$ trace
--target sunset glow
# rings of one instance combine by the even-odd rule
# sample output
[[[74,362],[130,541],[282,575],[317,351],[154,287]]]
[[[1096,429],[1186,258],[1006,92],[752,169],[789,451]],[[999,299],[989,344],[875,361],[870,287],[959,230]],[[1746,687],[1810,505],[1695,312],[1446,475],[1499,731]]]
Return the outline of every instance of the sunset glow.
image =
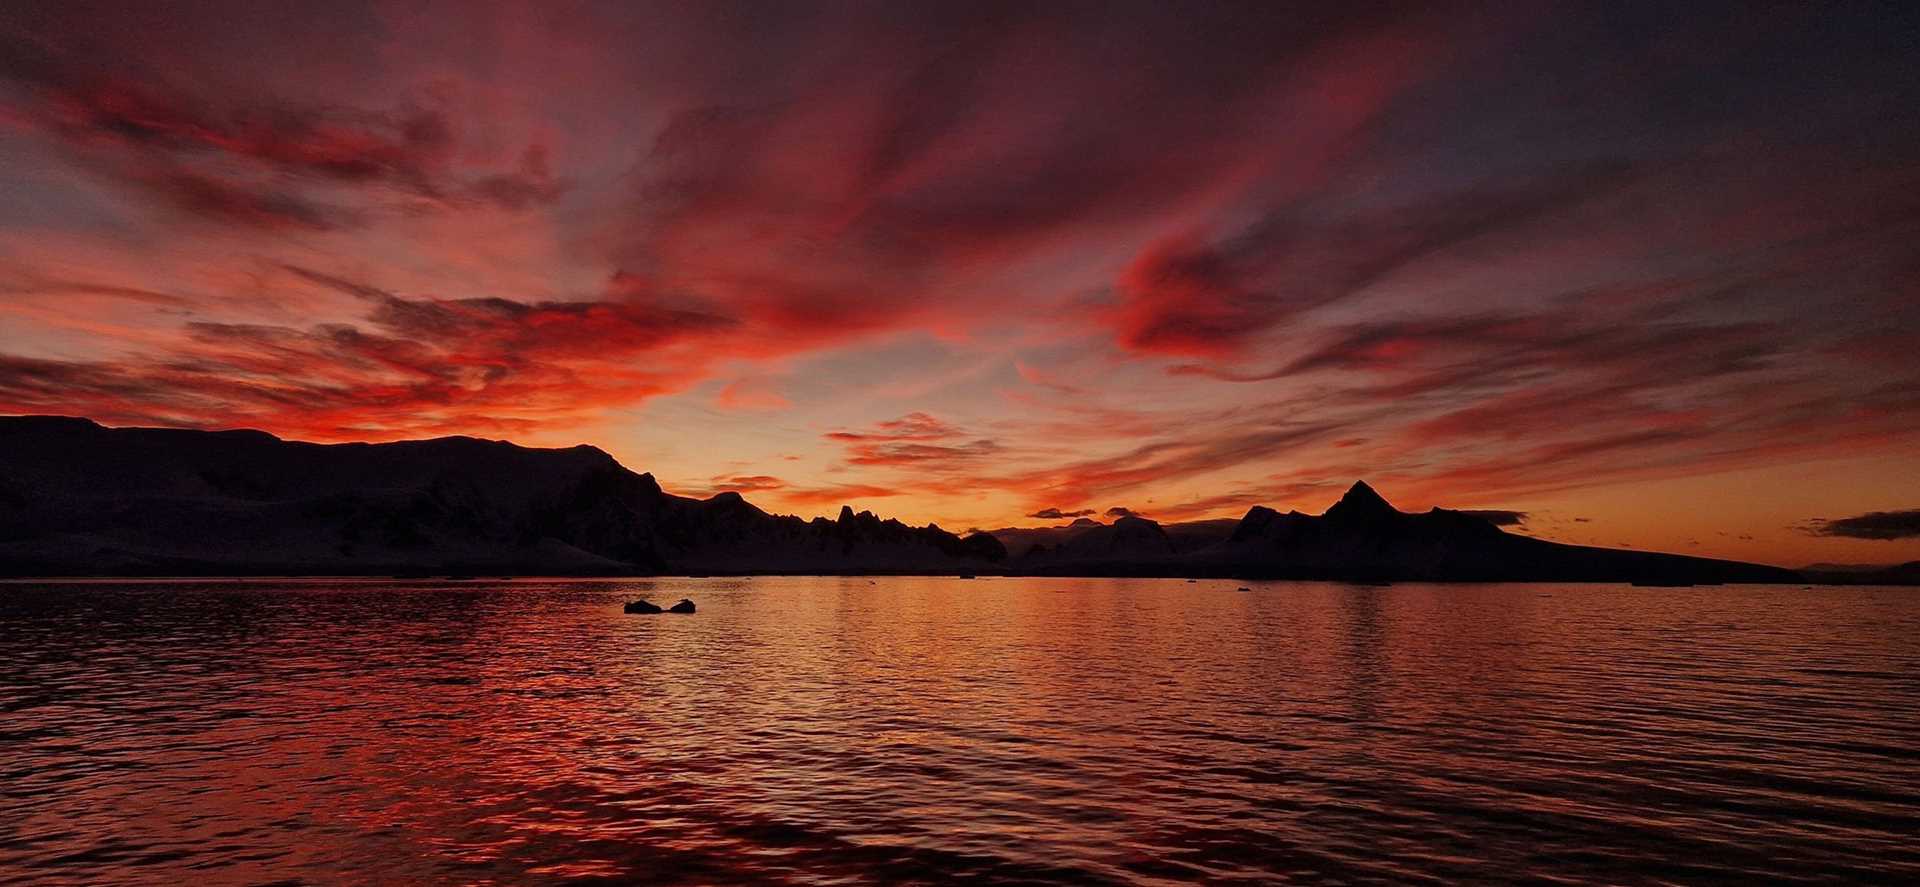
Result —
[[[1256,504],[1318,513],[1363,477],[1408,511],[1436,505],[1519,512],[1511,529],[1545,538],[1786,564],[1920,560],[1920,526],[1845,520],[1920,508],[1920,79],[1911,30],[1806,6],[1728,13],[1546,6],[1526,17],[1448,10],[1159,3],[1117,15],[1105,5],[903,7],[885,3],[768,6],[375,2],[334,7],[15,4],[0,25],[0,412],[81,415],[107,424],[262,429],[293,440],[344,441],[471,435],[540,446],[596,445],[683,496],[736,491],[770,511],[831,516],[843,505],[952,529],[1045,525],[1123,507],[1163,522],[1239,516]]]

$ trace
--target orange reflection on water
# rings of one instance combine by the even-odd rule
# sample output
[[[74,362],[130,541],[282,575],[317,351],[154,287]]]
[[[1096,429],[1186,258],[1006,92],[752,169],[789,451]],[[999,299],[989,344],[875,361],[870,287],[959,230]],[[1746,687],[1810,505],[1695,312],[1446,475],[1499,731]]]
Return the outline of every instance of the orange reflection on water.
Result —
[[[1920,699],[1920,595],[1888,589],[1348,586],[1122,580],[767,578],[617,582],[19,585],[2,588],[8,765],[0,799],[0,874],[43,883],[300,880],[755,882],[1037,881],[1146,883],[1288,877],[1479,880],[1525,871],[1580,880],[1746,878],[1784,871],[1861,878],[1920,874],[1906,837],[1920,825],[1920,728],[1906,715]],[[697,599],[698,616],[624,616],[625,599]]]

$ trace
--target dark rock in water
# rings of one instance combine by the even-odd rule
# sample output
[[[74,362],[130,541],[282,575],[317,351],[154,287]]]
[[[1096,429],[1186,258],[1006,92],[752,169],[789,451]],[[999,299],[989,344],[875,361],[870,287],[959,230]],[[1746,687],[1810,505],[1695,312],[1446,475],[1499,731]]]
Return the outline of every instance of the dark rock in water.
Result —
[[[1242,586],[1237,588],[1237,591],[1242,592],[1251,592],[1251,587]]]
[[[681,599],[680,601],[668,609],[667,612],[678,614],[692,614],[696,612],[695,604],[690,599]]]
[[[626,604],[623,611],[628,614],[658,614],[663,612],[662,608],[645,600],[636,600]]]

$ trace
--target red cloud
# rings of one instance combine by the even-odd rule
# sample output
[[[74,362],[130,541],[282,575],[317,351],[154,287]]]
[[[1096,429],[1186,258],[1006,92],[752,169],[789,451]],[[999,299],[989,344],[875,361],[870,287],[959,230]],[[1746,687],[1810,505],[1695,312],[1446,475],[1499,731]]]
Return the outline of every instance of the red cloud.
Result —
[[[962,440],[966,432],[927,414],[918,412],[877,423],[869,430],[860,432],[844,431],[829,432],[825,437],[846,447],[848,464],[865,467],[907,468],[925,476],[974,472],[987,466],[1004,449],[996,441],[985,438]]]
[[[715,397],[715,404],[723,409],[750,411],[768,411],[785,410],[792,406],[791,402],[771,387],[764,379],[744,379],[732,382],[721,388]]]
[[[795,506],[837,505],[861,499],[892,497],[902,495],[906,491],[867,484],[840,484],[821,487],[803,488],[790,487],[777,492],[778,498]]]
[[[1842,15],[1773,12],[1731,37],[1711,15],[1643,22],[1558,7],[1508,29],[1484,15],[1342,6],[977,7],[785,6],[748,29],[707,7],[583,9],[527,29],[517,14],[397,17],[372,34],[294,4],[220,21],[164,3],[98,15],[72,3],[31,5],[0,23],[10,182],[25,188],[0,219],[16,248],[0,259],[0,410],[83,413],[112,422],[238,425],[325,439],[553,429],[706,383],[722,409],[809,409],[919,361],[845,369],[838,348],[931,333],[984,366],[978,390],[918,392],[897,420],[829,432],[848,485],[764,490],[801,500],[992,493],[1024,512],[1157,497],[1156,516],[1200,516],[1348,482],[1359,472],[1428,498],[1556,488],[1829,453],[1900,453],[1920,412],[1913,361],[1920,203],[1900,110],[1916,105],[1908,55],[1826,38],[1873,31]],[[988,427],[935,417],[982,413],[993,365],[1026,380]],[[800,403],[788,405],[755,362],[776,360]]]
[[[924,412],[914,412],[901,417],[876,423],[870,431],[862,432],[841,431],[831,432],[825,435],[827,439],[840,442],[857,444],[876,443],[892,443],[906,441],[934,441],[963,436],[962,431]]]
[[[788,485],[780,478],[764,475],[744,475],[728,477],[723,476],[714,478],[709,489],[714,493],[723,492],[750,493],[783,489]]]
[[[289,269],[293,276],[353,295],[373,306],[365,325],[331,324],[306,328],[197,322],[188,324],[189,339],[164,354],[110,361],[9,360],[0,367],[0,410],[23,412],[77,412],[109,421],[229,426],[241,423],[319,439],[402,436],[428,431],[521,431],[553,422],[585,419],[603,409],[686,388],[700,379],[737,324],[729,318],[628,297],[586,302],[521,302],[503,299],[443,300],[401,297],[374,287],[302,269]]]
[[[15,119],[66,141],[108,178],[155,197],[164,204],[201,219],[247,227],[326,229],[362,223],[371,207],[413,212],[422,207],[481,202],[515,211],[557,199],[569,184],[551,175],[545,146],[528,146],[517,168],[469,177],[458,168],[459,144],[452,124],[443,111],[411,106],[381,111],[279,102],[238,102],[218,96],[195,96],[164,86],[158,77],[103,70],[96,60],[55,56],[15,73],[32,99],[16,112]],[[358,205],[338,206],[337,196]]]

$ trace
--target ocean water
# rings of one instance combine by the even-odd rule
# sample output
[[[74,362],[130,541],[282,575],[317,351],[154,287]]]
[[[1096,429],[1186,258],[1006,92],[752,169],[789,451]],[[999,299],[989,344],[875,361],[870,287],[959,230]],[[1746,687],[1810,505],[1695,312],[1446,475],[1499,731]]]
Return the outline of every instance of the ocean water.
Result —
[[[1156,580],[759,578],[641,581],[18,583],[0,585],[0,882],[28,884],[475,883],[969,883],[1578,882],[1920,882],[1920,589],[1559,586],[1392,586]],[[621,602],[697,600],[695,616],[626,616]]]

